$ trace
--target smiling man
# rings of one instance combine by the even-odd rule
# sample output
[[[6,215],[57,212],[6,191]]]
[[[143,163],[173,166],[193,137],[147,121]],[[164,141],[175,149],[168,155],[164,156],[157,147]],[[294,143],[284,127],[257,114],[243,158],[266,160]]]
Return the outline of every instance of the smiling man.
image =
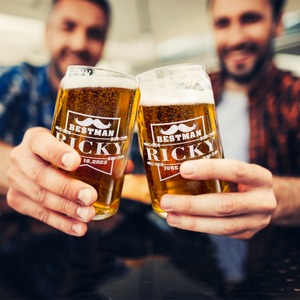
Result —
[[[81,65],[94,66],[99,60],[102,54],[108,28],[110,15],[108,4],[104,1],[91,0],[87,1],[77,0],[55,0],[54,5],[49,18],[46,31],[46,42],[51,55],[51,60],[49,70],[50,78],[53,85],[57,90],[60,80],[64,75],[68,65]]]
[[[200,180],[213,178],[227,180],[237,184],[237,190],[227,194],[215,194],[192,196],[184,196],[166,195],[162,197],[161,208],[168,212],[167,222],[171,225],[179,228],[243,239],[250,238],[271,222],[277,225],[300,226],[300,133],[300,79],[288,72],[281,71],[276,68],[273,61],[274,47],[274,39],[283,32],[282,16],[284,0],[210,0],[209,6],[211,10],[217,50],[220,61],[220,72],[210,75],[216,103],[221,136],[226,159],[218,160],[200,160],[181,165],[181,175],[192,180]]]
[[[274,37],[281,35],[283,30],[281,14],[284,1],[260,0],[245,1],[231,0],[219,0],[212,2],[212,8],[213,20],[217,49],[221,64],[221,68],[225,79],[225,89],[238,90],[247,92],[260,80],[265,77],[271,66],[274,52],[273,45]]]
[[[79,236],[83,235],[87,229],[86,222],[91,220],[95,213],[92,203],[96,201],[97,193],[91,186],[66,177],[52,168],[49,174],[50,162],[69,170],[74,170],[80,165],[80,159],[77,152],[64,145],[53,137],[49,130],[51,125],[59,84],[67,69],[67,65],[83,65],[94,66],[101,58],[110,20],[110,8],[107,0],[53,0],[53,4],[48,21],[45,36],[46,42],[51,55],[50,61],[47,65],[39,67],[24,63],[18,66],[8,67],[0,67],[0,154],[1,158],[0,169],[0,193],[7,196],[7,201],[10,206],[19,212],[32,216],[65,232]],[[60,181],[58,185],[54,183],[55,178]]]

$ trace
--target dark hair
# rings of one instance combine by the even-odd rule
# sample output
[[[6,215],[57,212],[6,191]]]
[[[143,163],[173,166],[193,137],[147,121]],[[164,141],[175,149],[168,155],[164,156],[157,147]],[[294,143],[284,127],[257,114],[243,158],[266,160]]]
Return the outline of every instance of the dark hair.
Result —
[[[284,6],[286,2],[286,0],[269,0],[271,5],[272,5],[273,15],[274,19],[277,20],[280,16],[280,15],[283,10]],[[207,7],[209,8],[213,0],[207,0]],[[247,0],[250,1],[252,0]]]
[[[280,15],[283,10],[284,6],[286,2],[286,0],[270,0],[272,7],[273,11],[273,15],[275,19],[278,19]]]
[[[106,0],[84,0],[90,2],[96,5],[101,9],[102,9],[106,16],[107,20],[107,27],[109,27],[111,19],[111,8],[109,2]],[[52,0],[52,4],[53,6],[58,2],[61,0]]]

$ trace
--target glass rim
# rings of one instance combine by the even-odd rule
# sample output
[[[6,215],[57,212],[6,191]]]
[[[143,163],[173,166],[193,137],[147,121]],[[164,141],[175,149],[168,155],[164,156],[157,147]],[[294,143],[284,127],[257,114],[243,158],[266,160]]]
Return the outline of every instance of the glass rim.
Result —
[[[206,75],[206,70],[204,66],[199,64],[191,63],[182,63],[180,64],[176,64],[164,66],[148,70],[149,71],[145,71],[136,75],[136,77],[138,80],[142,77],[149,74],[154,73],[158,71],[170,69],[174,69],[182,67],[189,67],[193,66],[197,67],[202,70]]]
[[[70,65],[67,67],[67,71],[72,68],[80,69],[78,68],[86,69],[90,69],[102,71],[125,76],[136,81],[137,80],[136,76],[123,72],[109,69],[104,68],[100,67],[93,66],[79,65]]]

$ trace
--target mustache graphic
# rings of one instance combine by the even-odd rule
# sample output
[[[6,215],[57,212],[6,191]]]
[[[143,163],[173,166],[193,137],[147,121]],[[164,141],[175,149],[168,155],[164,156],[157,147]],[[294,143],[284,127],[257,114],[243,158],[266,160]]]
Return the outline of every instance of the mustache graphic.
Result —
[[[76,125],[77,124],[81,126],[87,127],[93,124],[96,128],[101,129],[108,129],[112,124],[110,123],[106,125],[103,124],[99,119],[95,119],[93,120],[92,118],[88,118],[82,121],[79,121],[78,118],[75,118]]]
[[[194,126],[189,127],[183,124],[179,124],[178,126],[176,125],[172,125],[169,129],[165,131],[161,129],[160,132],[165,135],[172,135],[179,131],[186,133],[190,132],[196,128],[196,124],[192,125]]]

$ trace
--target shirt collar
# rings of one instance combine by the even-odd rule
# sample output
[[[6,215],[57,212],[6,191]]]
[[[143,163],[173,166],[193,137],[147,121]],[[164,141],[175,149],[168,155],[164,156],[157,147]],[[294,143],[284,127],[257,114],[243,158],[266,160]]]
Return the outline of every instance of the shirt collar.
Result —
[[[264,94],[269,90],[271,85],[279,71],[274,64],[273,62],[270,68],[270,69],[266,75],[254,86],[248,94],[249,98],[252,99],[258,99],[259,97],[260,96]],[[220,72],[216,73],[214,73],[210,75],[212,86],[216,104],[220,101],[222,91],[224,82],[224,75]]]

